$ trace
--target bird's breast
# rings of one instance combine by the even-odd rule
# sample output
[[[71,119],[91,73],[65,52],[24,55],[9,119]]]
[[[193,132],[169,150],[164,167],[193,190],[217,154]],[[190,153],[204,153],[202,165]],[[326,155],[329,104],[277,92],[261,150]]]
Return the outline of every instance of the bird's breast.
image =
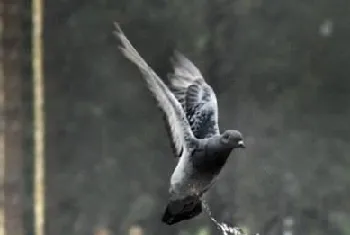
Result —
[[[198,171],[194,169],[193,162],[189,159],[184,158],[179,161],[171,177],[170,188],[170,194],[174,197],[180,198],[185,197],[189,195],[201,195],[211,186],[212,182],[215,177],[215,175],[198,172]]]
[[[214,150],[208,151],[203,150],[194,154],[192,158],[192,164],[194,169],[198,174],[205,175],[215,175],[219,174],[223,166],[224,166],[231,151],[220,150],[218,151],[212,151]]]

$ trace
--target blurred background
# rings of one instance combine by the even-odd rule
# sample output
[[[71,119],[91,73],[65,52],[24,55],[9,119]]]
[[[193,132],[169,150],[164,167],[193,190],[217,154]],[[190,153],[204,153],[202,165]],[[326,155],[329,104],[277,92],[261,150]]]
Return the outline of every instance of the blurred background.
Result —
[[[136,68],[120,55],[116,38],[112,34],[114,21],[118,21],[128,38],[160,76],[164,77],[171,69],[169,59],[174,48],[181,51],[198,66],[217,94],[219,104],[221,129],[238,129],[244,134],[247,146],[246,150],[234,152],[208,196],[209,204],[216,219],[244,228],[250,233],[259,233],[263,235],[350,235],[350,82],[349,78],[350,70],[350,1],[338,0],[147,0],[46,0],[43,4],[43,59],[45,134],[45,205],[45,235],[112,235],[120,234],[143,235],[212,235],[220,233],[205,213],[190,221],[183,222],[171,227],[162,224],[160,219],[168,198],[169,180],[175,165],[162,117]],[[38,202],[34,195],[34,184],[43,183],[34,181],[36,158],[34,150],[34,104],[33,88],[39,85],[33,77],[32,63],[35,58],[32,16],[37,13],[29,0],[1,0],[1,7],[1,136],[1,227],[4,234],[38,234],[34,228],[34,207]]]

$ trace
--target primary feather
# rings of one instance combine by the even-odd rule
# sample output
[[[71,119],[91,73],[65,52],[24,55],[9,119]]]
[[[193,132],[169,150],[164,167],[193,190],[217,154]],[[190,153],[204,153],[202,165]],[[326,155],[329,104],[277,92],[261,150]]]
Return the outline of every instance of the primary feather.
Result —
[[[139,54],[126,37],[120,28],[118,24],[115,24],[116,28],[115,33],[120,40],[122,45],[120,48],[125,57],[127,58],[137,66],[143,75],[148,85],[149,90],[152,92],[158,103],[160,107],[165,114],[172,142],[173,142],[177,156],[188,153],[188,146],[186,142],[187,141],[193,138],[193,134],[184,112],[180,104],[173,94],[153,70]]]

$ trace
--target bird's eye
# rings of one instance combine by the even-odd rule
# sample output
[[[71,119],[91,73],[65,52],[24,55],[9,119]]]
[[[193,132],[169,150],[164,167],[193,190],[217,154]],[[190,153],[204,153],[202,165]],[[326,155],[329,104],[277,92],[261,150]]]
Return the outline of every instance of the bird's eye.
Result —
[[[223,135],[221,139],[221,141],[225,142],[223,143],[228,143],[230,139],[229,135]]]
[[[224,136],[224,139],[229,140],[230,138],[230,134],[229,136],[228,134]]]

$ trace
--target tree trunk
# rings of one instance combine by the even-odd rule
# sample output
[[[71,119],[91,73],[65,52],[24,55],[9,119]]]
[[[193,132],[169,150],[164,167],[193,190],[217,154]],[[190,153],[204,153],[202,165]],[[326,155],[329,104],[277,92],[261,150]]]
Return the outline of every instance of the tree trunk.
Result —
[[[0,169],[1,191],[1,229],[0,234],[12,235],[18,235],[23,234],[23,171],[22,132],[23,128],[22,121],[23,121],[22,102],[21,75],[21,51],[22,37],[21,30],[22,0],[1,0],[1,18],[2,30],[0,34],[2,43],[1,44],[0,93],[1,116],[0,119]]]

